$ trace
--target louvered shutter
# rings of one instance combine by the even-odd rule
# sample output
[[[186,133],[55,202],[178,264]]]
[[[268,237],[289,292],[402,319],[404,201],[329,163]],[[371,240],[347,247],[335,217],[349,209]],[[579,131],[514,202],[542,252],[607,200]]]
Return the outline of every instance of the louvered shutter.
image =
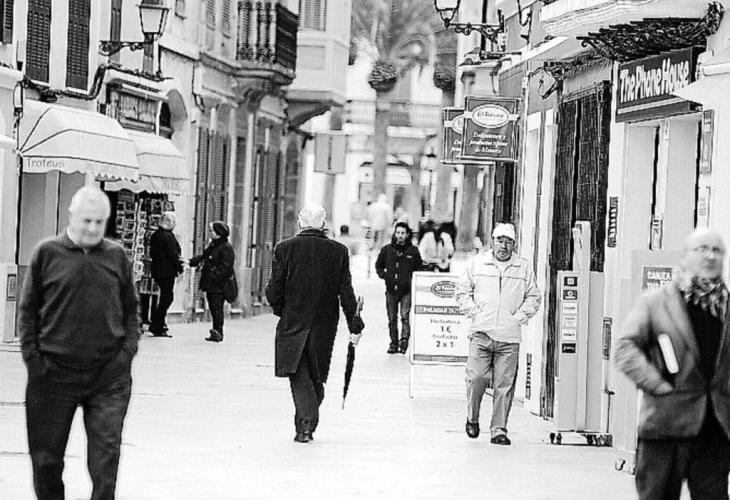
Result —
[[[49,74],[50,33],[51,15],[51,0],[29,0],[28,5],[27,30],[26,65],[26,75],[33,80],[48,82]]]
[[[0,16],[2,16],[0,23],[2,27],[0,34],[2,38],[0,42],[5,43],[9,43],[12,41],[13,23],[13,12],[14,0],[0,0]]]
[[[198,142],[197,183],[196,192],[195,219],[194,244],[194,254],[200,254],[205,246],[207,228],[206,217],[207,195],[208,161],[208,157],[209,135],[207,129],[199,128],[198,133],[199,137]]]
[[[216,18],[216,9],[215,0],[206,0],[206,10],[205,15],[206,25],[210,28],[216,28],[215,22]]]
[[[78,89],[86,90],[88,83],[89,26],[90,12],[90,0],[69,0],[69,7],[66,80],[66,86]]]
[[[229,35],[231,31],[231,0],[222,0],[221,30],[224,34]]]
[[[121,27],[122,5],[122,0],[111,0],[110,40],[121,40]],[[120,53],[118,52],[110,56],[110,60],[113,62],[120,62]]]

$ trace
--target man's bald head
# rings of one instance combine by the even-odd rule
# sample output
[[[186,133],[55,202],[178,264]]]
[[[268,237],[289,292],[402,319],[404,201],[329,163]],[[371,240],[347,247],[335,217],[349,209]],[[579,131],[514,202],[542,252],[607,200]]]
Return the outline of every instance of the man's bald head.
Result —
[[[723,270],[723,266],[726,249],[723,239],[716,230],[709,228],[697,228],[689,234],[685,240],[683,256],[681,265],[683,270],[691,277],[697,277],[707,279],[713,279],[721,276]]]

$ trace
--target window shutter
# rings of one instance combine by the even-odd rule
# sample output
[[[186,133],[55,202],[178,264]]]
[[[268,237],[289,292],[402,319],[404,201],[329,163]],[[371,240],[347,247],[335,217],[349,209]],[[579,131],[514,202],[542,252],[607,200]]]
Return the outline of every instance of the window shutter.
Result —
[[[0,0],[0,13],[1,19],[0,24],[2,28],[0,34],[2,38],[0,42],[9,43],[12,41],[13,24],[13,12],[14,0]]]
[[[121,40],[121,27],[122,5],[122,0],[111,0],[111,11],[110,34],[110,40]],[[112,62],[120,62],[120,53],[118,52],[109,57]]]
[[[223,0],[222,7],[221,25],[221,29],[224,34],[229,35],[231,31],[231,0]]]
[[[195,217],[194,250],[194,254],[200,254],[204,248],[207,228],[206,221],[207,189],[208,167],[208,155],[209,135],[207,129],[199,128],[197,174]]]
[[[206,19],[206,25],[210,28],[216,28],[215,21],[216,17],[215,14],[216,9],[215,0],[206,0],[206,14],[205,12]]]
[[[70,0],[69,5],[68,38],[67,51],[66,86],[69,87],[86,90],[88,83],[89,26],[90,10],[90,0]]]
[[[322,31],[326,31],[326,12],[327,0],[299,0],[299,15],[302,29]]]
[[[49,76],[50,31],[51,17],[51,0],[29,0],[28,5],[27,31],[26,75],[33,80],[48,82]]]

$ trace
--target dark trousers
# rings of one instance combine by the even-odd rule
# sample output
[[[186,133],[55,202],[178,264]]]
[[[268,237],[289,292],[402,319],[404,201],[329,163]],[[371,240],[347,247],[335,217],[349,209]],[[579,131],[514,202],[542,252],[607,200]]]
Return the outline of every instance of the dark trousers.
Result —
[[[683,480],[687,480],[690,493],[693,500],[728,500],[728,474],[730,470],[730,444],[727,439],[720,436],[715,438],[673,439],[659,440],[638,440],[637,459],[635,480],[640,500],[676,500],[680,498]]]
[[[157,295],[153,295],[140,293],[139,295],[140,305],[140,314],[141,322],[149,324],[150,322],[151,311],[154,311],[156,302],[158,301]]]
[[[401,340],[408,340],[410,336],[410,330],[409,315],[411,307],[411,297],[410,293],[404,295],[388,292],[386,292],[386,303],[390,340],[391,345],[397,346],[399,338],[398,331],[399,307],[400,309],[401,331],[400,336]]]
[[[206,292],[206,295],[210,312],[212,317],[213,325],[213,329],[223,334],[224,314],[224,297],[222,293]]]
[[[40,373],[29,373],[26,391],[26,417],[29,448],[32,463],[35,492],[39,500],[64,500],[63,472],[65,451],[72,423],[77,406],[82,406],[87,440],[87,463],[93,486],[91,500],[110,500],[114,498],[115,492],[123,423],[129,403],[131,391],[130,360],[126,352],[121,351],[115,358],[99,369],[89,370],[74,370],[63,367],[45,358],[41,361],[44,365]]]
[[[159,298],[156,307],[152,310],[150,330],[153,332],[158,333],[162,332],[166,324],[165,320],[168,310],[174,299],[174,293],[173,293],[175,281],[174,277],[154,278],[160,290]]]
[[[324,398],[324,385],[317,376],[316,361],[309,353],[308,344],[302,355],[297,370],[294,374],[289,375],[290,385],[295,408],[295,426],[296,432],[310,431],[313,432],[317,427],[319,419],[319,408]]]

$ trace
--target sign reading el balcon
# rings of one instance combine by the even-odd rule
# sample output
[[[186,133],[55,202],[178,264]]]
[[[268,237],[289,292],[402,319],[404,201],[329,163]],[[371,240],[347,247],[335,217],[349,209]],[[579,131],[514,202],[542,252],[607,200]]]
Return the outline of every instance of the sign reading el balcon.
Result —
[[[451,164],[460,163],[460,158],[464,118],[464,108],[447,107],[443,109],[444,126],[442,158],[442,162],[446,164]]]
[[[471,160],[464,163],[476,163],[496,161],[512,162],[517,160],[518,143],[517,126],[519,103],[518,99],[491,97],[466,97],[465,102],[464,120],[461,150],[461,160]]]
[[[699,53],[696,49],[689,48],[669,52],[621,64],[618,70],[617,108],[616,117],[617,122],[635,121],[688,112],[693,110],[693,103],[673,95],[677,90],[687,86],[695,80],[697,57]]]

